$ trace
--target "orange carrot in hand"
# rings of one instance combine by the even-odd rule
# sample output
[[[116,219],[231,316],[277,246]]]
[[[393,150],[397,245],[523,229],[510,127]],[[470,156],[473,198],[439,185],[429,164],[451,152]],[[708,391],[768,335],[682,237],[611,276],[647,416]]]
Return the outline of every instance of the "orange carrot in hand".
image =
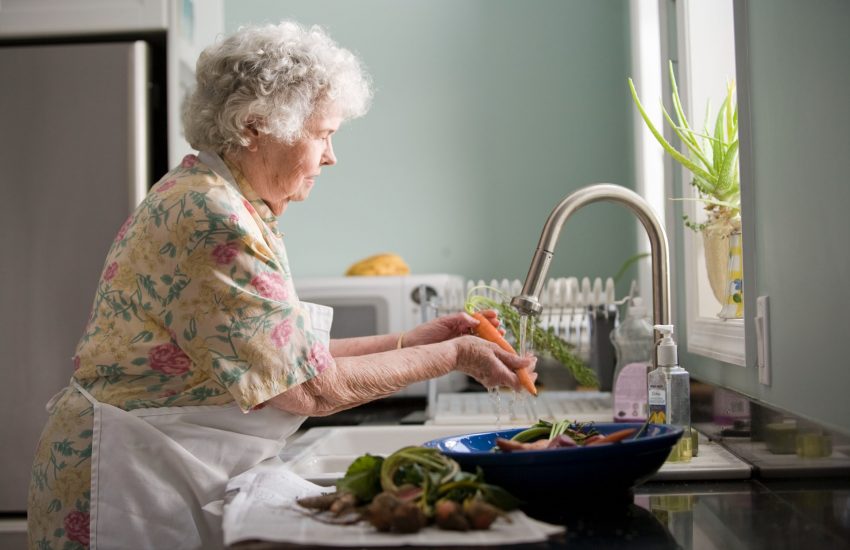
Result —
[[[517,355],[515,350],[499,331],[484,315],[479,312],[470,314],[480,323],[474,329],[475,334],[480,337],[496,344],[504,350]],[[515,372],[522,386],[531,394],[537,396],[537,390],[526,368],[522,368]]]

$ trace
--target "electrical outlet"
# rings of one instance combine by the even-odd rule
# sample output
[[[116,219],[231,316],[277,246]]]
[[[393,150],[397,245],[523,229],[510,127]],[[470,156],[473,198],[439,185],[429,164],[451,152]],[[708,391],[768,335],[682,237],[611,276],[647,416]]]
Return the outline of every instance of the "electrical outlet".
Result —
[[[754,319],[757,338],[757,363],[759,382],[764,385],[770,385],[771,381],[770,372],[770,342],[769,319],[769,305],[768,296],[758,296],[756,302],[756,315]]]

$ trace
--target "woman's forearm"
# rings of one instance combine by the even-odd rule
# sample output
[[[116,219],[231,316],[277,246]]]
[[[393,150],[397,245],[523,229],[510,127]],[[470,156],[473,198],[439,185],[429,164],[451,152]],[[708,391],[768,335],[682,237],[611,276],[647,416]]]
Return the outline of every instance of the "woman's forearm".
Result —
[[[331,340],[329,348],[332,356],[336,358],[358,356],[383,352],[396,349],[400,337],[400,333],[382,335],[358,337]]]
[[[323,416],[359,405],[396,392],[413,383],[446,374],[452,370],[457,361],[456,347],[448,341],[434,344],[409,348],[392,353],[381,353],[348,357],[335,357],[335,364],[314,378],[273,398],[270,403],[276,407],[295,414],[311,416]]]

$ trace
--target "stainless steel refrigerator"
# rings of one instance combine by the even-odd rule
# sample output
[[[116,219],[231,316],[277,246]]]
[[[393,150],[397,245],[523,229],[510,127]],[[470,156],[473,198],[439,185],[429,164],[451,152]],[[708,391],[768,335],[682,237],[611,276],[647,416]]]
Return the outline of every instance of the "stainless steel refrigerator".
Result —
[[[150,42],[132,40],[96,43],[0,44],[0,248],[0,425],[2,432],[0,458],[0,513],[4,518],[24,513],[34,448],[46,419],[45,402],[68,382],[73,370],[72,357],[87,320],[104,259],[117,230],[147,190],[155,165],[151,145],[151,131],[162,127],[152,114],[150,95],[163,86],[153,78]],[[163,137],[154,136],[164,151]]]

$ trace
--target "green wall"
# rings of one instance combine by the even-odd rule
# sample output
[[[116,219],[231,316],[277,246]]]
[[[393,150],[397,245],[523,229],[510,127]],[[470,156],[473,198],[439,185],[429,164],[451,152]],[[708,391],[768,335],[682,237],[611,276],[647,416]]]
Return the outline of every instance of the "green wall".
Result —
[[[546,216],[561,198],[578,187],[605,180],[634,188],[631,109],[626,83],[629,72],[627,1],[399,0],[226,0],[225,25],[229,32],[246,23],[276,22],[283,18],[324,26],[339,43],[359,54],[372,75],[377,92],[371,112],[343,128],[334,142],[340,164],[324,171],[308,202],[291,206],[280,220],[295,276],[340,275],[354,261],[377,252],[392,251],[404,256],[415,272],[453,272],[473,278],[524,278]],[[561,239],[550,275],[610,276],[636,251],[634,218],[617,205],[593,205],[570,220]]]
[[[794,0],[751,0],[738,6],[737,14],[748,18],[748,38],[737,37],[737,48],[745,48],[750,67],[738,65],[739,88],[748,90],[749,116],[741,119],[741,137],[751,136],[751,158],[742,157],[742,191],[744,195],[744,251],[755,259],[745,267],[745,294],[748,368],[726,365],[685,354],[682,361],[696,377],[734,389],[765,402],[850,434],[850,361],[848,357],[850,330],[850,182],[846,165],[850,155],[850,110],[847,103],[850,84],[850,3],[843,0],[801,2]],[[772,385],[760,385],[755,367],[755,339],[752,321],[756,296],[769,295]]]

